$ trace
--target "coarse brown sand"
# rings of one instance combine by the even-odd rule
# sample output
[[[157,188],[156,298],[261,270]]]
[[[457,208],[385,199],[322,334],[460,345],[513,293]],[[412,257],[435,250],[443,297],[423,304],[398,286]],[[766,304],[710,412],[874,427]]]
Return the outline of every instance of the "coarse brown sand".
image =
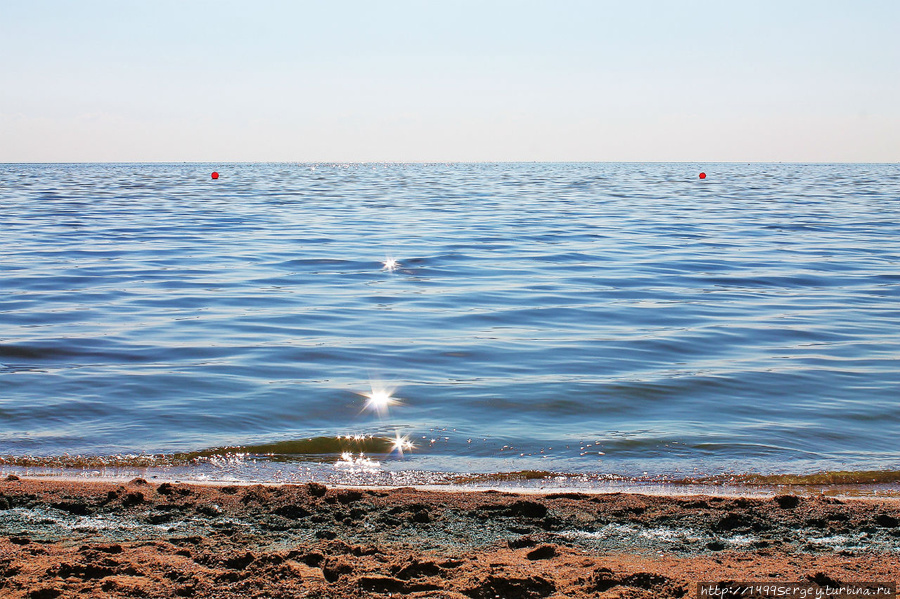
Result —
[[[10,478],[0,481],[0,597],[52,598],[57,597],[446,597],[483,599],[560,597],[639,598],[696,597],[698,582],[800,583],[822,587],[870,581],[896,584],[900,571],[900,503],[895,499],[865,500],[785,495],[769,498],[562,493],[525,495],[497,492],[439,492],[410,489],[342,489],[313,484],[276,486],[210,486],[135,480],[123,484]]]

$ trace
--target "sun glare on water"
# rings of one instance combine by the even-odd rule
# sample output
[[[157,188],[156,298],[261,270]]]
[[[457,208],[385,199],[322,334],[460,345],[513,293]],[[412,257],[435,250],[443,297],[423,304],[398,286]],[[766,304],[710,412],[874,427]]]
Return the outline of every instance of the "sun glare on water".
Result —
[[[371,392],[362,394],[367,400],[365,406],[366,409],[373,411],[381,415],[387,412],[389,407],[400,402],[392,394],[394,390],[377,384],[373,384]]]
[[[400,263],[392,257],[386,257],[386,259],[382,262],[383,266],[383,270],[389,272],[393,272],[400,267]]]
[[[408,436],[395,433],[394,437],[378,438],[377,444],[367,443],[373,440],[372,435],[337,435],[338,441],[346,441],[358,444],[358,454],[348,449],[343,449],[340,458],[334,465],[338,468],[355,470],[374,471],[380,467],[380,463],[370,458],[362,451],[363,445],[377,452],[396,453],[401,459],[405,451],[410,451],[416,448]],[[364,409],[377,413],[379,417],[385,416],[390,406],[402,403],[393,396],[396,387],[386,385],[380,381],[370,379],[371,392],[358,394],[366,398]]]
[[[410,450],[415,449],[414,444],[410,441],[408,437],[397,434],[393,440],[392,438],[392,445],[391,452],[396,451],[402,456],[404,450]]]
[[[355,471],[372,472],[376,471],[381,467],[379,462],[368,457],[361,451],[356,457],[352,452],[346,451],[341,454],[340,459],[335,463],[335,467],[351,471]]]

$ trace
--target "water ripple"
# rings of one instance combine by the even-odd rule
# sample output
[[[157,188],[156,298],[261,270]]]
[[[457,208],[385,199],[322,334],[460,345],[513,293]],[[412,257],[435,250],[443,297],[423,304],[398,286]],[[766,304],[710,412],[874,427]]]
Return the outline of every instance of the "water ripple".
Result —
[[[900,432],[900,329],[899,168],[895,165],[702,165],[710,177],[701,183],[690,164],[448,164],[434,165],[157,164],[151,165],[0,165],[0,215],[4,223],[0,287],[0,456],[195,452],[214,447],[304,448],[302,440],[357,434],[417,440],[396,467],[449,471],[560,470],[571,472],[806,472],[841,469],[900,469],[894,441]],[[373,379],[394,382],[405,400],[383,415],[362,409]]]

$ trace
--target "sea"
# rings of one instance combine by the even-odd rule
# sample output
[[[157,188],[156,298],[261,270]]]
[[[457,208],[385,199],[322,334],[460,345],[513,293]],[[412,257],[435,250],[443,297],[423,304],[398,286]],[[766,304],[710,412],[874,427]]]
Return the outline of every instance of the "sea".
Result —
[[[1,164],[0,174],[0,473],[38,476],[143,477],[271,483],[314,481],[353,485],[512,485],[592,489],[648,485],[737,484],[874,485],[883,491],[900,489],[900,164],[641,163],[173,163],[113,164]]]

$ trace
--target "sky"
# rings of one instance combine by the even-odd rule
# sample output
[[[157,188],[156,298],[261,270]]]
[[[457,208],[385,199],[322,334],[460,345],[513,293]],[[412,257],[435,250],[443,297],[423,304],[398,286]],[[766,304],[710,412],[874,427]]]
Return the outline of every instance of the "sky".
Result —
[[[597,0],[256,0],[252,1],[129,0],[0,0],[0,162],[269,161],[303,162],[560,161],[689,161],[900,162],[900,3],[896,0],[613,1]]]

